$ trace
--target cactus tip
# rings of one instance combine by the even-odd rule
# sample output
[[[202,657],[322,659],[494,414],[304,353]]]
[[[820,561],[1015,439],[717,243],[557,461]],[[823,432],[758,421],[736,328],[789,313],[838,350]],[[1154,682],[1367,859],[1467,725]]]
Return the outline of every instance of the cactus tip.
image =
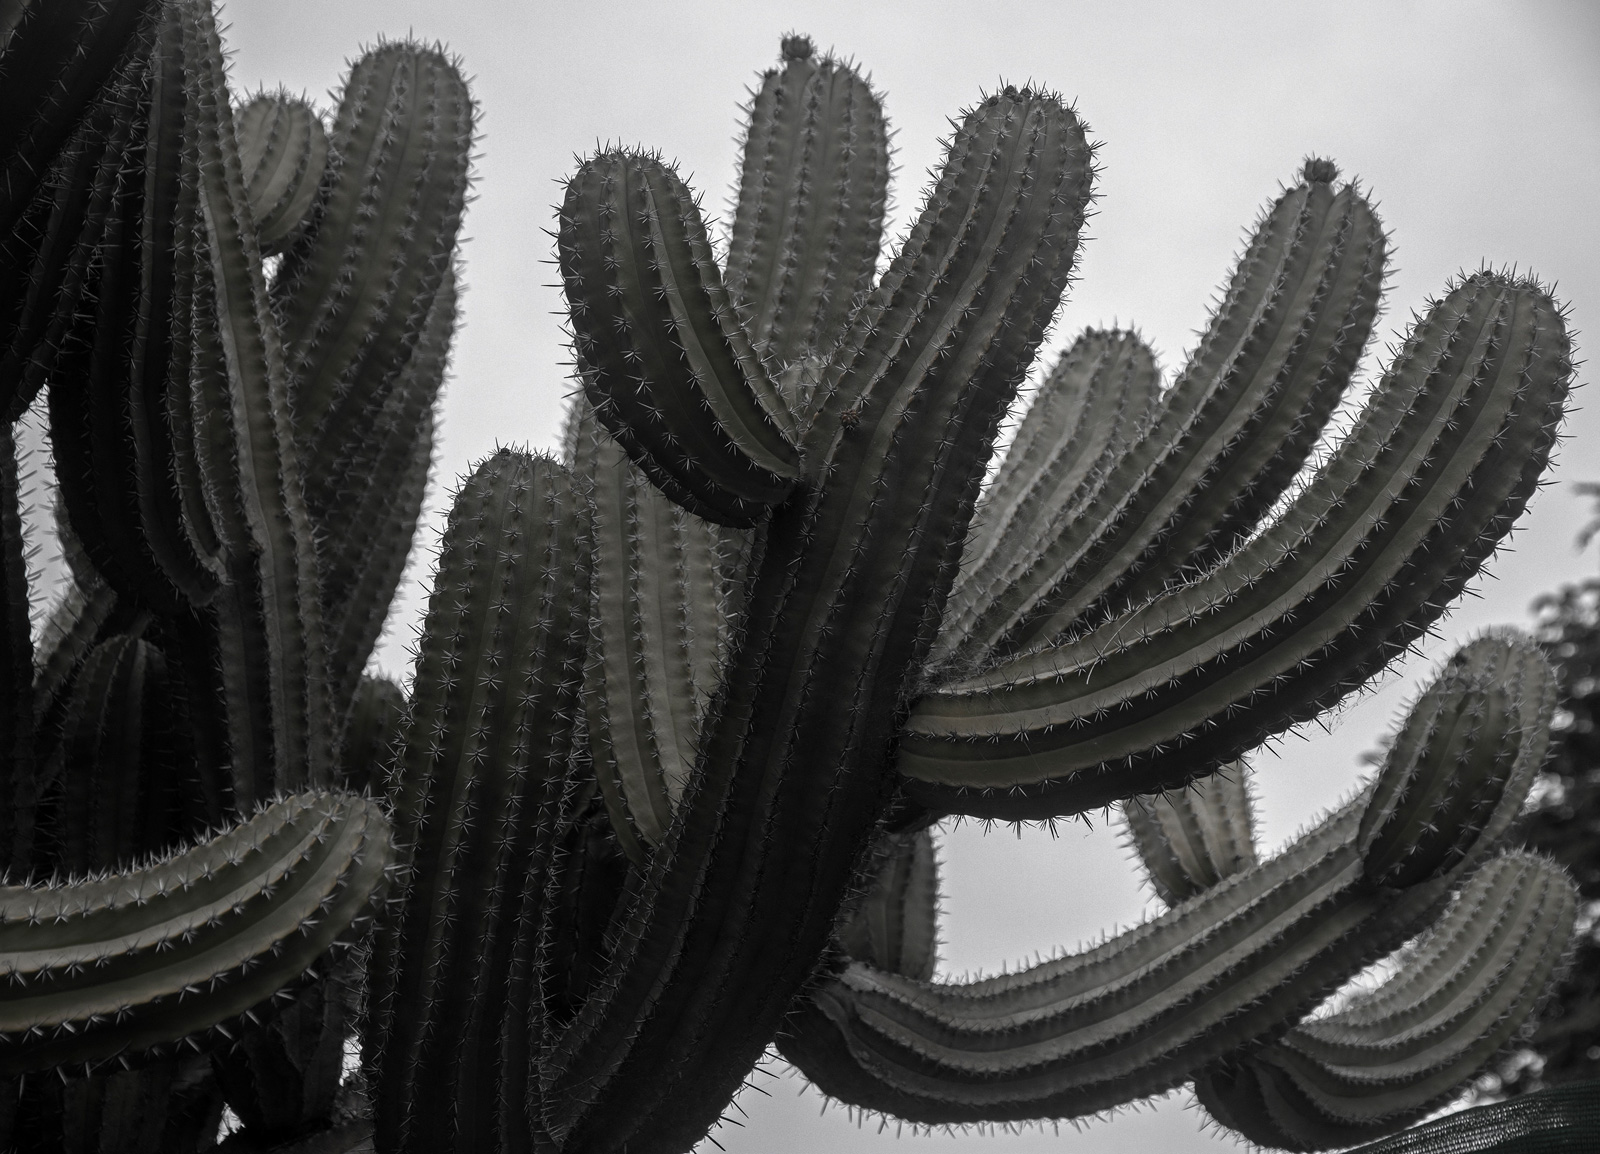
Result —
[[[1337,179],[1339,172],[1337,165],[1329,159],[1318,157],[1308,157],[1304,164],[1303,172],[1304,180],[1308,183],[1330,183]]]

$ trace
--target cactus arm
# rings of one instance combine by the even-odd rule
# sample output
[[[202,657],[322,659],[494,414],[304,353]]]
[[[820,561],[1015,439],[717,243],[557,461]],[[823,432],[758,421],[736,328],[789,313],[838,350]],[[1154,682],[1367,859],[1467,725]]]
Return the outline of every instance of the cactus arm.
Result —
[[[140,25],[153,3],[141,0],[13,0],[0,18],[0,106],[7,110],[0,131],[0,235],[8,235],[28,205],[53,160],[130,49],[136,53]]]
[[[412,355],[435,297],[451,277],[456,239],[465,203],[476,110],[461,74],[441,51],[399,41],[367,52],[351,69],[331,135],[332,162],[305,238],[288,253],[272,292],[281,319],[295,419],[315,464],[308,468],[308,489],[316,495],[322,471],[341,461],[363,434],[358,417],[393,384]],[[320,512],[332,496],[311,497]]]
[[[1421,321],[1346,442],[1271,528],[1202,578],[1059,645],[1021,656],[923,698],[912,712],[899,760],[911,794],[930,808],[1012,818],[1080,811],[1122,796],[1175,786],[1339,700],[1427,627],[1491,552],[1533,491],[1550,449],[1571,373],[1570,347],[1559,309],[1538,285],[1487,272],[1471,275]]]
[[[1085,954],[1064,957],[1014,975],[957,985],[921,983],[854,963],[816,990],[792,1020],[785,1052],[825,1090],[854,1104],[930,1124],[1077,1115],[1164,1090],[1304,1015],[1338,985],[1430,924],[1451,892],[1492,851],[1520,806],[1547,748],[1553,674],[1531,641],[1494,633],[1457,653],[1413,706],[1374,785],[1276,858],[1225,877],[1157,918]],[[1392,796],[1406,789],[1437,793],[1445,786],[1469,800],[1441,820],[1438,842],[1451,848],[1420,852],[1403,876],[1384,869],[1392,841],[1418,829],[1419,817],[1388,826]],[[1497,751],[1493,766],[1478,756],[1484,748]]]
[[[14,429],[8,422],[0,426],[0,869],[14,865],[20,840],[28,836],[20,821],[34,782],[35,721],[34,714],[34,661],[24,527],[21,512],[22,494]]]
[[[1006,571],[1036,546],[1042,521],[1073,516],[1075,503],[1094,488],[1080,488],[1123,456],[1146,423],[1160,393],[1161,377],[1154,355],[1135,332],[1088,330],[1061,356],[1043,382],[980,501],[934,658],[962,649],[961,628],[975,616],[975,603],[984,600],[985,575]]]
[[[837,933],[838,943],[845,953],[876,968],[920,980],[931,980],[937,965],[938,864],[930,830],[924,829],[908,833],[887,835],[874,852],[875,868],[868,872],[873,881],[857,907],[843,919]]]
[[[557,1041],[544,1081],[551,1130],[560,1140],[589,1149],[678,1150],[701,1138],[773,1035],[789,1000],[828,941],[836,911],[884,799],[886,759],[905,682],[931,640],[931,617],[949,588],[988,447],[1066,284],[1089,187],[1089,152],[1076,119],[1055,98],[1010,89],[971,112],[953,139],[943,173],[873,307],[838,355],[849,359],[835,377],[860,405],[858,420],[839,422],[830,396],[808,432],[819,477],[768,521],[744,613],[743,631],[703,738],[695,776],[630,909],[603,984]],[[839,686],[858,686],[862,695],[842,718],[837,707]]]
[[[1332,190],[1333,166],[1309,161],[1305,181],[1279,197],[1252,239],[1191,362],[1164,396],[1154,426],[1102,476],[1093,496],[1068,515],[1044,509],[1047,528],[1034,527],[1021,557],[1004,554],[972,578],[972,594],[956,619],[965,648],[948,656],[960,668],[1059,636],[1101,603],[1113,610],[1158,592],[1184,563],[1213,561],[1252,529],[1303,463],[1357,364],[1376,316],[1385,257],[1385,239],[1372,210],[1354,187]]]
[[[6,420],[18,419],[51,374],[64,339],[76,323],[79,302],[91,278],[92,260],[142,88],[146,53],[130,45],[129,58],[121,63],[61,150],[21,219],[0,236],[0,396]],[[136,43],[147,50],[148,32],[142,31]]]
[[[382,793],[387,780],[394,746],[399,737],[407,706],[406,696],[399,685],[384,677],[364,677],[359,682],[341,744],[339,779],[340,788],[357,793]]]
[[[742,312],[755,349],[768,364],[780,369],[808,357],[826,357],[844,330],[856,301],[870,291],[880,246],[889,172],[888,137],[879,99],[855,69],[830,57],[816,58],[810,39],[799,36],[785,38],[781,68],[768,70],[752,100],[744,138],[741,178],[727,261],[726,281],[729,297]],[[785,390],[791,407],[799,415],[807,409],[807,397]]]
[[[373,1018],[365,1039],[380,1144],[391,1150],[476,1150],[528,1141],[530,1085],[501,1067],[500,1050],[529,1027],[533,986],[523,982],[520,1002],[508,1001],[515,956],[525,954],[550,867],[551,829],[562,796],[581,679],[591,551],[588,505],[562,465],[504,449],[481,464],[456,497],[441,547],[438,572],[426,619],[409,713],[390,790],[400,847],[411,872],[402,905],[383,923],[369,976]]]
[[[1247,782],[1248,767],[1241,761],[1226,766],[1180,790],[1150,798],[1132,798],[1123,803],[1122,809],[1131,841],[1159,898],[1173,906],[1256,862],[1252,809]]]
[[[1340,1012],[1305,1021],[1268,1046],[1205,1068],[1195,1079],[1197,1097],[1218,1120],[1261,1145],[1297,1150],[1340,1148],[1377,1137],[1414,1122],[1449,1100],[1529,1020],[1567,949],[1576,913],[1575,886],[1556,865],[1531,854],[1499,856],[1474,873],[1441,919],[1404,955],[1399,973]]]
[[[585,707],[591,751],[606,803],[631,855],[642,862],[642,846],[660,844],[694,764],[700,719],[718,672],[717,622],[719,607],[715,529],[671,504],[630,462],[612,438],[596,429],[596,444],[586,455],[594,485],[596,553],[590,651],[585,676]]]
[[[676,173],[654,157],[611,151],[586,161],[569,183],[560,216],[558,256],[572,316],[574,346],[586,392],[601,422],[661,490],[692,513],[719,524],[747,527],[788,494],[799,474],[795,421],[753,349],[718,273],[696,201]]]
[[[304,979],[321,957],[350,937],[389,865],[388,825],[373,801],[309,792],[276,802],[248,821],[211,840],[127,873],[28,887],[0,887],[0,977],[6,982],[0,1004],[0,1070],[12,1074],[174,1049],[180,1043],[227,1036],[231,1021],[254,1013],[281,990]]]
[[[205,827],[205,814],[184,813],[186,803],[197,793],[188,779],[194,770],[188,751],[179,748],[170,675],[161,652],[140,637],[121,633],[102,642],[85,658],[63,721],[57,752],[60,796],[54,820],[60,855],[55,867],[61,872],[78,873],[115,869],[164,849]]]
[[[248,687],[272,708],[271,741],[257,745],[272,752],[268,779],[236,782],[236,794],[243,805],[269,791],[330,781],[333,752],[322,657],[323,641],[311,527],[302,493],[302,475],[293,443],[286,375],[244,190],[215,20],[209,4],[195,0],[178,6],[183,23],[186,75],[192,78],[201,171],[200,206],[206,234],[234,432],[237,478],[231,494],[218,492],[214,504],[238,500],[253,546],[247,581],[237,582],[250,603],[223,617],[225,632],[243,629],[264,634],[231,651],[242,654],[247,647],[265,651],[248,664],[266,684]],[[230,716],[248,705],[235,694],[230,697]]]
[[[308,104],[281,92],[257,97],[241,109],[235,118],[242,170],[260,250],[265,257],[281,253],[297,239],[318,192],[329,154],[329,140],[318,113]]]

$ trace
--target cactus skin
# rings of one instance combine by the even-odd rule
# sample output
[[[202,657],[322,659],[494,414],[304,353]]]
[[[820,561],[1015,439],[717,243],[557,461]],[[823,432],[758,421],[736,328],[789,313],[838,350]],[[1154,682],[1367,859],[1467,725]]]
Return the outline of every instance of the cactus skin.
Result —
[[[741,643],[731,654],[681,810],[645,877],[602,985],[555,1046],[544,1085],[552,1131],[560,1142],[586,1149],[684,1149],[702,1137],[768,1041],[827,937],[853,868],[885,797],[887,758],[904,685],[931,641],[931,623],[953,576],[967,519],[996,428],[1065,286],[1087,197],[1090,155],[1075,117],[1052,96],[1008,88],[969,113],[951,143],[943,172],[899,255],[831,362],[828,393],[807,431],[804,454],[816,476],[764,526],[760,564],[749,580]],[[752,868],[747,831],[768,830],[761,856],[794,872]],[[865,695],[841,718],[831,688],[861,684]],[[837,552],[818,555],[816,540],[839,541]],[[937,363],[906,351],[942,348]]]
[[[1308,1013],[1328,992],[1430,924],[1457,885],[1493,889],[1503,878],[1480,881],[1475,871],[1518,810],[1546,750],[1553,675],[1538,650],[1524,639],[1495,635],[1465,647],[1415,705],[1373,787],[1271,861],[1236,870],[1158,918],[1086,953],[1047,962],[1014,975],[961,984],[920,982],[855,961],[817,988],[791,1018],[781,1051],[825,1091],[852,1104],[927,1124],[1076,1116],[1166,1090]],[[1535,914],[1509,952],[1526,969],[1491,991],[1509,1021],[1513,1007],[1526,1013],[1549,977],[1550,944],[1564,945],[1575,909],[1569,882],[1533,859],[1497,857],[1480,869],[1511,877],[1494,902],[1502,915],[1528,904]],[[1386,869],[1389,842],[1380,835],[1396,794],[1425,782],[1446,784],[1473,802],[1448,817],[1449,852],[1422,855],[1403,876]],[[1451,736],[1475,727],[1483,731],[1482,747],[1419,739],[1442,730]],[[1449,1070],[1456,1086],[1495,1050],[1495,1042]],[[1521,867],[1537,877],[1521,886],[1547,887],[1544,901],[1516,892]],[[1481,1042],[1487,1034],[1475,1020],[1459,1027]]]
[[[278,255],[296,240],[316,196],[328,159],[329,147],[326,132],[316,111],[308,104],[282,93],[258,96],[237,113],[236,126],[243,172],[258,243],[263,256]]]
[[[1053,639],[1066,630],[1156,594],[1183,566],[1202,567],[1220,557],[1253,528],[1303,463],[1359,361],[1377,312],[1386,252],[1385,240],[1372,209],[1354,187],[1333,190],[1334,166],[1313,160],[1305,165],[1304,180],[1281,196],[1259,224],[1194,355],[1162,402],[1152,428],[1104,469],[1084,505],[1040,532],[1036,525],[1021,556],[1004,550],[964,576],[962,597],[949,616],[937,661],[965,669]]]
[[[572,418],[573,468],[501,452],[465,486],[443,553],[412,696],[362,674],[418,519],[456,307],[455,253],[476,110],[456,67],[436,49],[388,43],[352,65],[318,180],[316,131],[275,136],[264,111],[232,114],[209,0],[153,0],[94,86],[61,70],[76,94],[0,245],[0,391],[13,416],[49,380],[74,583],[11,701],[33,761],[13,773],[12,868],[64,902],[88,900],[106,880],[43,881],[42,872],[233,817],[287,787],[385,788],[407,870],[369,948],[333,970],[282,955],[199,995],[132,1002],[121,1020],[17,1043],[27,1063],[104,1061],[98,1043],[139,1050],[138,1066],[0,1094],[0,1141],[160,1150],[193,1145],[225,1097],[247,1123],[236,1150],[682,1151],[701,1139],[779,1028],[824,1082],[924,1118],[998,1119],[1097,1108],[1196,1077],[1245,1130],[1319,1141],[1397,1124],[1515,1029],[1553,955],[1570,899],[1554,874],[1496,847],[1543,741],[1538,668],[1503,637],[1469,650],[1419,706],[1375,789],[1277,860],[1254,863],[1244,799],[1210,825],[1211,786],[1145,824],[1174,910],[1086,959],[1032,974],[1040,1064],[994,1031],[949,1029],[972,992],[926,984],[936,956],[936,872],[926,825],[943,813],[1050,816],[1194,782],[1356,687],[1428,625],[1504,533],[1542,469],[1572,362],[1559,310],[1532,281],[1478,273],[1420,324],[1355,435],[1259,535],[1350,376],[1376,311],[1386,241],[1362,195],[1317,160],[1264,218],[1192,363],[1169,393],[1134,335],[1090,332],[1061,362],[988,495],[981,484],[997,433],[1068,281],[1094,169],[1081,124],[1051,95],[1006,87],[966,116],[903,250],[873,287],[888,157],[880,102],[854,70],[793,37],[753,98],[728,266],[717,267],[692,193],[653,155],[607,152],[582,164],[559,214],[558,249],[589,412]],[[1382,1012],[1296,1025],[1350,970],[1433,925],[1436,943],[1473,940],[1464,966],[1420,966],[1388,995],[1431,1005],[1438,1043],[1423,1063],[1392,1060],[1407,1028]],[[389,854],[371,799],[309,793],[336,814],[312,857],[372,837],[339,886]],[[355,1024],[373,1120],[338,1091],[336,1058]],[[242,907],[297,900],[243,855]],[[336,942],[361,934],[351,886],[314,928]],[[174,948],[179,964],[240,920],[232,911]],[[214,1020],[215,1002],[249,989],[259,1019]],[[1352,1084],[1379,1088],[1385,1106],[1350,1105]],[[204,845],[122,876],[204,859]],[[194,769],[177,808],[156,794]],[[1074,980],[1105,996],[1064,1005]],[[937,1035],[949,1061],[918,1058]],[[282,247],[270,286],[261,254]]]
[[[1019,819],[1080,812],[1128,794],[1172,788],[1196,776],[1195,765],[1217,765],[1338,701],[1419,636],[1493,550],[1533,491],[1549,453],[1571,374],[1570,344],[1557,306],[1537,283],[1485,271],[1466,278],[1419,323],[1346,441],[1267,531],[1202,576],[1051,647],[1016,656],[925,695],[911,713],[899,763],[912,796],[934,810]]]
[[[672,169],[646,154],[613,152],[589,159],[567,185],[558,246],[563,282],[571,310],[575,350],[586,392],[600,421],[661,490],[691,512],[719,524],[746,528],[788,495],[799,473],[794,419],[758,358],[729,301],[694,197]]]
[[[0,1070],[14,1074],[172,1050],[179,1044],[214,1031],[223,1037],[286,986],[302,982],[361,920],[391,861],[387,821],[375,802],[320,793],[288,796],[224,835],[137,869],[59,884],[0,888],[0,970],[9,994],[0,1004]]]
[[[856,302],[870,291],[880,246],[889,174],[888,136],[879,98],[855,70],[829,57],[818,59],[808,38],[797,36],[784,39],[782,67],[766,72],[749,108],[738,200],[727,257],[727,289],[762,360],[791,369],[777,378],[794,412],[802,415],[811,407],[801,373],[791,370],[825,357],[846,328]]]
[[[719,624],[724,619],[716,572],[719,545],[714,528],[679,509],[650,484],[591,416],[585,423],[594,442],[579,457],[595,502],[594,597],[584,699],[590,754],[604,801],[625,851],[643,865],[647,847],[661,843],[691,772],[702,720],[720,663]]]
[[[402,912],[390,919],[374,947],[383,961],[370,975],[374,1016],[367,1039],[378,1141],[386,1151],[529,1149],[541,1128],[526,1061],[512,1057],[537,1010],[536,984],[522,971],[530,963],[559,806],[566,795],[573,715],[578,706],[589,603],[590,510],[565,469],[552,461],[503,450],[481,464],[457,495],[443,541],[407,718],[390,793],[409,876]]]

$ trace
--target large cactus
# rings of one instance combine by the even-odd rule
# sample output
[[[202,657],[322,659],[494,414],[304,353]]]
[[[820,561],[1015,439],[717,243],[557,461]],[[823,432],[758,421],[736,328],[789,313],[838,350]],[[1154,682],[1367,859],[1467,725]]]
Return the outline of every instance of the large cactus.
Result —
[[[1165,391],[1148,348],[1128,331],[1088,332],[1057,362],[987,487],[996,438],[1070,280],[1095,168],[1078,116],[1049,91],[1004,87],[963,114],[916,223],[875,282],[889,166],[880,100],[854,70],[791,36],[753,99],[731,244],[719,263],[694,193],[654,154],[614,149],[585,160],[567,185],[556,236],[580,379],[563,462],[502,449],[456,492],[409,689],[363,675],[418,520],[456,307],[456,247],[475,112],[456,67],[435,49],[386,43],[353,64],[332,124],[281,93],[232,109],[209,0],[18,0],[0,6],[6,229],[0,259],[0,393],[13,420],[46,388],[72,582],[36,650],[29,631],[15,450],[1,456],[3,842],[13,885],[0,894],[1,1140],[28,1149],[206,1149],[225,1102],[243,1125],[224,1145],[249,1150],[685,1152],[703,1137],[773,1041],[830,1094],[926,1123],[1071,1116],[1193,1082],[1216,1119],[1258,1141],[1309,1148],[1388,1131],[1422,1115],[1517,1031],[1564,952],[1574,901],[1559,870],[1498,846],[1547,745],[1550,671],[1528,643],[1496,634],[1463,649],[1412,709],[1372,786],[1274,861],[1256,861],[1239,757],[1350,694],[1426,630],[1511,526],[1544,469],[1572,368],[1561,310],[1534,280],[1486,271],[1462,279],[1420,319],[1340,449],[1299,478],[1366,345],[1377,312],[1387,239],[1364,195],[1319,159],[1266,211],[1192,360]],[[1019,820],[1072,814],[1120,801],[1170,913],[1091,953],[971,987],[936,983],[933,824],[953,813]],[[1327,993],[1411,938],[1400,977],[1337,1015],[1305,1020]]]

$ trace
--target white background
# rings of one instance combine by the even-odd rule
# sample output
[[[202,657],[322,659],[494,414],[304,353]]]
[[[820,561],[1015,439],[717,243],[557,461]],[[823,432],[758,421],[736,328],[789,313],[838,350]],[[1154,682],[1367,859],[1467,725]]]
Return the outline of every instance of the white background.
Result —
[[[1330,157],[1374,192],[1395,244],[1386,311],[1369,373],[1410,316],[1458,270],[1513,264],[1555,282],[1581,335],[1600,319],[1600,8],[1590,2],[1130,3],[1098,5],[980,0],[963,3],[558,3],[506,0],[235,0],[225,9],[237,91],[284,83],[332,108],[346,59],[380,36],[441,40],[460,56],[482,107],[475,201],[467,217],[465,312],[447,392],[431,513],[379,662],[400,675],[427,585],[426,558],[452,480],[501,442],[553,449],[567,386],[548,236],[561,179],[599,141],[661,148],[721,217],[737,161],[738,105],[757,71],[776,63],[780,35],[797,30],[863,66],[883,94],[899,165],[891,236],[915,210],[948,117],[1005,81],[1049,85],[1071,98],[1101,144],[1097,207],[1075,286],[1042,360],[1088,324],[1137,323],[1171,373],[1180,366],[1251,220],[1310,153]],[[1600,479],[1600,420],[1592,409],[1575,414],[1552,486],[1535,500],[1513,545],[1420,657],[1338,718],[1257,758],[1266,841],[1277,844],[1354,783],[1359,752],[1372,747],[1417,678],[1456,641],[1488,623],[1525,621],[1532,597],[1596,568],[1572,543],[1590,509],[1570,489],[1575,480]],[[946,973],[991,970],[1096,938],[1139,917],[1147,901],[1105,821],[1048,832],[962,829],[944,838]],[[902,1137],[899,1150],[1187,1151],[1232,1146],[1177,1095],[1080,1131]],[[885,1149],[875,1119],[860,1125],[778,1066],[741,1100],[743,1128],[724,1125],[714,1137],[734,1153]]]

